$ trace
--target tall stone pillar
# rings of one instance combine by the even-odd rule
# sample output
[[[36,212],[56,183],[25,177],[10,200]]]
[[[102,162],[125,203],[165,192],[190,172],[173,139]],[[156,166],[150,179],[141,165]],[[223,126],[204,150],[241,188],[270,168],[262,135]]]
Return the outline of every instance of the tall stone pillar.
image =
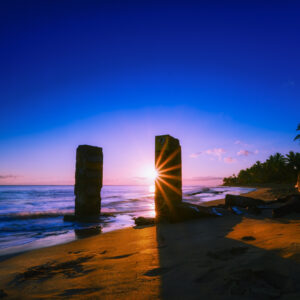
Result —
[[[175,219],[178,213],[178,209],[182,202],[182,188],[181,153],[181,148],[179,140],[169,135],[155,136],[155,164],[158,175],[155,184],[155,202],[156,216],[157,220],[170,220]]]
[[[103,155],[102,148],[86,145],[81,145],[77,147],[76,158],[75,188],[75,217],[78,218],[99,217],[101,208],[101,199],[100,194],[102,186],[103,168]]]

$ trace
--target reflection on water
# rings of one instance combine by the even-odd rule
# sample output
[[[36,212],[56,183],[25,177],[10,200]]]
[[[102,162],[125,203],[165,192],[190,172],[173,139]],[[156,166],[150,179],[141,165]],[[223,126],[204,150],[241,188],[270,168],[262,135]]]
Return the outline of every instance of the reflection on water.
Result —
[[[105,232],[135,225],[133,218],[138,216],[151,217],[155,217],[154,200],[154,186],[104,186],[101,193],[102,201],[102,213],[113,213],[115,216],[110,216],[102,217],[100,223],[63,222],[63,214],[72,214],[74,210],[74,199],[73,186],[0,186],[0,256],[4,252],[11,252],[15,249],[28,249],[56,244],[72,240],[78,237],[82,238],[85,234]],[[183,190],[184,201],[188,201],[196,204],[200,204],[207,201],[225,198],[225,193],[238,194],[251,190],[251,189],[231,187],[216,187],[210,188],[198,186],[185,186]]]
[[[155,185],[150,185],[149,188],[149,193],[154,193],[155,191]]]

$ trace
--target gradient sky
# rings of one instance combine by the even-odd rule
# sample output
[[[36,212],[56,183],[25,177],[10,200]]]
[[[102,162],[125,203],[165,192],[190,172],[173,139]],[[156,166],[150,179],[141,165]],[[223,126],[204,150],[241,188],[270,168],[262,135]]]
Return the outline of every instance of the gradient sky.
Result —
[[[276,152],[300,151],[299,144],[293,141],[300,118],[300,1],[121,1],[62,1],[21,1],[7,0],[0,3],[0,85],[0,184],[74,184],[75,148],[80,144],[90,144],[104,148],[104,184],[148,184],[147,174],[154,164],[154,135],[169,134],[181,140],[184,184],[220,182],[221,177],[230,175]]]

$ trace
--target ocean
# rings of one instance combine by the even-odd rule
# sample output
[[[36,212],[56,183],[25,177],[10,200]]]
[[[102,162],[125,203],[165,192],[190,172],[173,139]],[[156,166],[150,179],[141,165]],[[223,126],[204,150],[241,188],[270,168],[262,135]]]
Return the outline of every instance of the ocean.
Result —
[[[110,231],[134,225],[134,217],[142,216],[149,217],[154,217],[154,192],[152,188],[148,186],[103,186],[101,193],[102,200],[101,204],[103,213],[111,213],[114,215],[101,218],[101,223],[91,223],[67,222],[63,220],[63,216],[74,212],[74,186],[0,186],[0,256],[4,256],[33,249],[64,243],[84,237],[90,234],[104,233]],[[250,188],[228,187],[183,186],[183,200],[196,204],[224,198],[227,193],[235,194],[239,194],[254,190]]]

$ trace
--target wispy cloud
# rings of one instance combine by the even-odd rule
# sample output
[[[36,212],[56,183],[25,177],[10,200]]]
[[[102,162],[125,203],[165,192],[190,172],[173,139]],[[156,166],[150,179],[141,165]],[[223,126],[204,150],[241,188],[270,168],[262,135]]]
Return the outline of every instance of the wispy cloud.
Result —
[[[221,160],[222,155],[226,153],[226,151],[222,148],[216,148],[212,149],[209,149],[205,151],[206,154],[216,156],[220,159],[218,160]]]
[[[205,154],[218,157],[221,160],[222,155],[227,152],[222,148],[216,148],[212,149],[209,149],[201,152],[200,150],[200,152],[196,152],[189,155],[192,158],[198,158],[201,154]]]
[[[221,180],[224,178],[222,177],[206,176],[200,176],[196,177],[193,177],[189,180],[194,181],[206,181],[217,180]]]
[[[193,153],[189,155],[191,158],[198,158],[201,154],[203,152],[195,152],[197,153]]]
[[[228,164],[237,162],[238,161],[234,158],[230,157],[225,157],[224,160],[225,163],[229,163]]]
[[[257,154],[260,152],[257,150],[253,151],[247,150],[241,150],[237,152],[237,155],[240,156],[248,156],[252,154]]]
[[[138,176],[131,178],[136,181],[144,181],[148,179],[147,177]]]
[[[239,145],[245,147],[249,147],[253,145],[249,144],[248,144],[243,141],[239,140],[236,140],[234,143],[235,145]]]
[[[0,174],[0,180],[3,179],[16,178],[21,176],[11,174],[7,174],[3,175]]]
[[[239,150],[241,151],[237,152],[237,155],[240,156],[247,156],[253,153],[254,152],[252,152],[248,150]]]

